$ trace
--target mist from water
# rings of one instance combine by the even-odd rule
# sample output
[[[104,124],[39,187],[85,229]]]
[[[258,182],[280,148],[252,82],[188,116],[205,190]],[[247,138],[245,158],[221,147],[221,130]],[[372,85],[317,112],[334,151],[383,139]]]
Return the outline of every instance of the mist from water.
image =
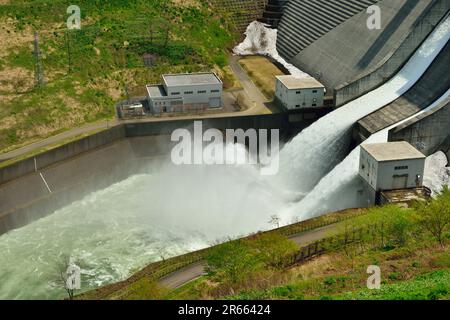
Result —
[[[58,265],[65,256],[70,256],[82,269],[82,279],[83,289],[94,288],[101,285],[122,280],[150,262],[204,248],[217,242],[274,227],[268,223],[270,216],[283,205],[282,195],[261,176],[257,167],[247,165],[225,166],[175,166],[170,164],[170,159],[165,159],[158,164],[152,163],[144,173],[132,176],[103,190],[97,191],[39,220],[0,236],[0,299],[64,298],[64,291],[54,283],[58,277]],[[239,147],[240,152],[246,152],[244,147]]]
[[[124,279],[134,271],[153,261],[206,247],[217,241],[272,228],[268,221],[275,212],[281,215],[283,225],[298,219],[303,220],[313,213],[317,214],[335,210],[342,206],[349,206],[352,200],[347,188],[356,188],[354,179],[346,180],[330,179],[328,183],[321,181],[345,155],[348,149],[348,130],[355,121],[398,97],[413,85],[437,54],[448,33],[444,35],[435,32],[399,75],[380,88],[341,108],[318,121],[293,139],[280,153],[280,174],[274,178],[260,175],[258,168],[249,165],[231,166],[173,166],[168,159],[158,164],[158,170],[152,170],[156,165],[152,164],[141,174],[132,176],[103,190],[97,191],[47,216],[24,227],[0,236],[0,298],[60,298],[64,296],[62,288],[55,288],[53,283],[58,274],[56,266],[61,257],[68,255],[82,267],[82,288],[87,289]],[[336,177],[353,176],[355,168],[352,163],[344,161],[333,170]],[[301,201],[294,201],[292,194],[307,196]]]

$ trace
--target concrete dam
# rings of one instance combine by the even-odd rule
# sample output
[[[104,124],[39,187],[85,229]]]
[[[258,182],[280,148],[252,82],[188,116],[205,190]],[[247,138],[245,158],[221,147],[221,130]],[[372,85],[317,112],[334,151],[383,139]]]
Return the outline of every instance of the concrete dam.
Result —
[[[88,289],[127,278],[132,272],[155,260],[207,247],[213,242],[271,228],[267,221],[276,212],[285,224],[346,207],[356,206],[362,200],[354,196],[360,190],[355,175],[358,147],[353,149],[352,136],[371,142],[387,139],[423,139],[416,129],[440,123],[441,132],[432,134],[426,144],[428,155],[448,144],[448,83],[433,86],[429,84],[444,78],[442,66],[448,65],[448,40],[450,36],[450,21],[445,1],[363,1],[290,1],[284,4],[279,25],[279,51],[290,62],[318,77],[327,85],[328,92],[341,102],[339,108],[317,121],[285,144],[280,152],[280,173],[273,177],[262,177],[253,166],[212,166],[178,167],[170,164],[170,133],[176,128],[192,126],[192,121],[183,120],[164,123],[127,123],[82,139],[0,170],[0,284],[0,298],[59,298],[64,294],[60,288],[53,289],[53,271],[57,258],[67,255],[83,262],[83,277]],[[376,2],[386,9],[392,19],[383,21],[388,26],[394,17],[402,17],[400,30],[389,37],[380,32],[370,36],[368,42],[356,42],[351,36],[343,42],[345,32],[356,29],[359,21],[365,21],[365,8]],[[335,18],[328,20],[324,12],[315,18],[323,19],[324,28],[306,43],[290,39],[292,48],[281,49],[289,43],[286,31],[294,25],[298,9],[308,6],[327,6]],[[278,128],[289,138],[289,122],[285,114],[220,118],[204,120],[205,128]],[[351,54],[335,49],[340,42],[351,47]],[[279,2],[269,0],[267,11],[280,9]],[[365,56],[368,66],[351,64]],[[259,19],[279,19],[279,15],[266,14]],[[395,113],[402,115],[391,120],[382,115]],[[337,3],[343,3],[341,12],[337,12]],[[356,128],[376,128],[366,132]],[[290,37],[302,35],[291,31]],[[319,55],[323,60],[323,65],[318,64]],[[344,59],[341,66],[335,59]],[[334,63],[340,73],[331,68]],[[432,88],[428,95],[421,94]],[[318,56],[315,62],[313,49]]]
[[[450,4],[446,1],[435,0],[431,1],[408,0],[390,1],[380,0],[355,1],[351,0],[337,1],[313,0],[315,1],[292,0],[285,6],[278,32],[277,48],[281,56],[294,65],[318,79],[327,87],[328,95],[333,96],[335,106],[339,107],[380,86],[396,74],[434,29],[449,14]],[[449,86],[448,65],[448,48],[446,48],[420,81],[404,96],[358,121],[354,129],[354,140],[357,144],[367,139],[370,135],[409,117],[422,110],[440,97]],[[441,122],[431,121],[432,113],[425,114],[415,122],[438,124],[432,135],[424,125],[422,132],[428,132],[425,138],[420,138],[421,134],[406,133],[407,129],[403,127],[401,136],[424,152],[429,155],[439,149],[448,152],[448,129],[444,128],[450,121],[443,105],[439,114],[445,117]],[[368,16],[366,9],[375,4],[381,9],[382,25],[381,30],[370,30],[366,24]],[[399,134],[391,133],[390,140],[401,139]]]

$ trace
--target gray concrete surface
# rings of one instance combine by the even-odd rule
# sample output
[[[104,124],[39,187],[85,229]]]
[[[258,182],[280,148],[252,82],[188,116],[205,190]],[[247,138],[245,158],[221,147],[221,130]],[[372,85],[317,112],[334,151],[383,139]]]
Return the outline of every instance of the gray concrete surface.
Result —
[[[430,2],[415,0],[382,0],[377,3],[381,10],[382,18],[382,28],[378,30],[368,30],[367,25],[368,14],[364,11],[341,24],[300,52],[290,61],[301,69],[317,77],[327,88],[330,95],[336,86],[350,80],[379,63],[392,50],[398,46],[398,42],[411,32],[413,25]],[[321,17],[325,20],[328,17]]]
[[[38,156],[38,171],[34,170],[34,160],[25,160],[4,169],[3,174],[0,178],[8,178],[5,182],[0,184],[0,234],[51,213],[63,206],[79,199],[93,191],[103,188],[126,178],[130,175],[139,172],[141,168],[164,158],[169,154],[174,143],[170,141],[170,135],[173,130],[179,128],[192,128],[193,120],[130,123],[112,128],[96,136],[73,142],[56,150],[51,150]],[[203,120],[204,128],[214,127],[220,129],[254,128],[279,129],[282,138],[288,128],[287,115],[283,114],[270,114],[268,115],[232,117],[222,117]],[[41,173],[45,181],[40,177]]]
[[[364,140],[372,134],[390,126],[398,122],[411,116],[427,107],[442,96],[450,87],[450,73],[448,69],[450,65],[450,41],[444,48],[432,64],[424,74],[411,89],[406,92],[403,96],[397,99],[390,104],[380,109],[360,120],[356,125],[358,132],[357,136]]]
[[[298,67],[314,76],[326,86],[329,94],[333,95],[336,87],[335,104],[339,106],[367,92],[380,85],[398,71],[442,18],[450,5],[448,0],[423,1],[419,0],[381,0],[376,4],[380,6],[382,18],[382,30],[369,30],[366,25],[368,14],[364,11],[342,23],[299,52],[289,61]],[[280,40],[284,37],[283,32],[291,32],[282,28],[283,20],[296,19],[293,12],[289,13],[289,4],[287,9],[280,25]],[[310,15],[311,24],[327,24],[328,17],[324,15]],[[286,34],[288,41],[296,41],[297,34]],[[279,41],[278,46],[283,46],[283,43]]]
[[[422,114],[390,130],[388,136],[388,141],[407,141],[410,143],[427,156],[432,154],[441,149],[443,152],[448,154],[450,150],[450,98],[448,98],[436,108],[431,111]]]
[[[404,36],[389,40],[390,46],[392,50],[386,54],[384,58],[377,63],[368,67],[360,73],[351,78],[346,79],[335,87],[334,95],[335,105],[340,106],[370,91],[379,86],[398,72],[437,25],[445,16],[448,12],[450,8],[450,2],[447,0],[433,0],[432,2],[424,1],[419,2],[422,4],[428,3],[429,4],[420,15],[416,12],[413,16],[417,20],[406,29],[403,23],[399,30],[405,31]],[[394,1],[395,5],[401,1]],[[417,8],[421,9],[418,4]]]

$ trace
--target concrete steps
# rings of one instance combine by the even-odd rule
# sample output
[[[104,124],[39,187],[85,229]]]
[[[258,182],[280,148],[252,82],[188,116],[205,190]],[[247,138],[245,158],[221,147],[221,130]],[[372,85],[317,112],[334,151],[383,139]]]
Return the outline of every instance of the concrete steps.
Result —
[[[269,0],[210,0],[211,4],[213,5],[214,9],[221,11],[226,20],[230,21],[234,25],[236,29],[239,33],[243,33],[251,22],[262,18],[265,7]]]
[[[280,30],[277,47],[281,55],[288,59],[292,58],[315,41],[339,25],[378,1],[379,0],[290,0],[285,9],[285,14],[279,26]],[[290,35],[295,35],[295,42],[291,37]]]
[[[258,19],[258,21],[265,23],[269,25],[273,28],[277,28],[282,17],[283,13],[285,7],[289,1],[290,0],[269,0],[265,8],[265,10],[262,18]]]

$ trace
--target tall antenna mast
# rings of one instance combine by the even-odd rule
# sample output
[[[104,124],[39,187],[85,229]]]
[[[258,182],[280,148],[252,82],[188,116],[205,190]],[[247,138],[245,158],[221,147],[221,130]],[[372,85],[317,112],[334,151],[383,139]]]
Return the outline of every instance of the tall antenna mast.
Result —
[[[42,64],[41,57],[41,53],[39,47],[39,40],[37,32],[35,32],[34,35],[34,46],[35,66],[35,86],[38,88],[42,88],[44,84],[44,77]]]

